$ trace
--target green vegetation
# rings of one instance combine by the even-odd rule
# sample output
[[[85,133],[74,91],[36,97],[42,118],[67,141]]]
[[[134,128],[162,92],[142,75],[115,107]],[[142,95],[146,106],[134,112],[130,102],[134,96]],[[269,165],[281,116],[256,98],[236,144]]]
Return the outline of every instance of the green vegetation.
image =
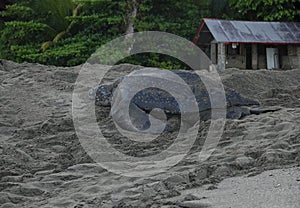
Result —
[[[242,19],[249,20],[277,21],[300,21],[300,0],[229,0],[229,4],[233,9],[238,14],[231,17]]]
[[[21,62],[37,62],[48,65],[71,66],[84,63],[97,48],[115,38],[133,31],[144,31],[148,30],[169,32],[192,40],[203,17],[273,21],[277,20],[284,21],[299,21],[300,14],[299,0],[187,0],[183,1],[167,0],[128,0],[124,1],[118,0],[6,0],[0,0],[0,58]],[[155,66],[167,68],[173,68],[186,67],[183,63],[173,58],[157,54],[139,54],[122,61],[149,66]]]

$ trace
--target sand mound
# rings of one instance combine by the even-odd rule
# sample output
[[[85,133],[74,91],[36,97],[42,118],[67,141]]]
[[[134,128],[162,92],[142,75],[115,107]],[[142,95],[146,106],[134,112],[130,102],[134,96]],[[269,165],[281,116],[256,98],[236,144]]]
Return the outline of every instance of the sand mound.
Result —
[[[240,120],[227,120],[225,131],[219,144],[211,157],[203,163],[198,163],[197,156],[206,134],[208,122],[203,123],[196,142],[189,155],[175,167],[166,173],[150,178],[128,178],[110,173],[93,162],[81,146],[74,130],[72,118],[72,92],[80,67],[65,68],[32,64],[17,64],[3,59],[0,63],[0,113],[0,207],[35,207],[44,208],[60,207],[85,208],[108,207],[214,207],[214,198],[201,199],[188,194],[187,190],[207,184],[210,189],[218,188],[215,184],[228,177],[239,175],[255,175],[265,170],[283,168],[300,165],[300,70],[280,71],[242,71],[235,69],[228,70],[221,75],[225,85],[236,89],[247,96],[259,99],[263,106],[281,106],[281,110],[275,112],[258,115],[252,115]],[[159,149],[169,145],[172,134],[165,135],[165,139],[158,142],[154,145],[134,144],[129,142],[119,143],[116,131],[106,131],[113,146],[127,153],[134,152],[140,156],[156,153]],[[107,75],[106,80],[110,81],[122,74],[125,74],[138,67],[130,65],[117,66]],[[109,112],[109,108],[98,108],[99,124],[105,129],[111,124],[105,120]]]

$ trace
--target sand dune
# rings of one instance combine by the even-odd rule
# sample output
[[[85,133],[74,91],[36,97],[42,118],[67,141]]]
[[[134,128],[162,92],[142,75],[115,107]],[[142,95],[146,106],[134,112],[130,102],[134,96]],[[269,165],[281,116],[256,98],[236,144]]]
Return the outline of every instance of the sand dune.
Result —
[[[156,175],[150,178],[130,178],[111,173],[95,163],[82,147],[74,130],[72,118],[72,92],[80,67],[65,68],[32,64],[17,64],[3,59],[0,64],[0,188],[0,208],[16,207],[37,208],[68,207],[76,208],[119,207],[220,207],[218,197],[222,197],[225,207],[240,207],[246,196],[253,194],[250,204],[259,196],[254,190],[251,180],[264,181],[259,188],[270,197],[285,193],[285,197],[279,198],[286,207],[297,207],[295,196],[300,194],[299,183],[299,167],[300,157],[300,70],[278,71],[245,71],[230,69],[220,75],[226,86],[234,88],[245,95],[260,100],[263,106],[279,106],[282,110],[258,115],[252,115],[240,120],[228,120],[221,140],[211,157],[200,164],[197,157],[206,134],[209,122],[201,123],[199,134],[192,149],[185,159],[166,173]],[[166,134],[157,144],[144,145],[121,140],[108,118],[109,108],[96,108],[99,124],[109,138],[111,145],[125,153],[142,156],[156,153],[170,144],[173,133]],[[284,188],[273,190],[267,177],[271,174],[278,174],[284,178],[289,177]],[[123,65],[114,68],[105,79],[109,81],[132,70],[137,66]],[[238,197],[233,198],[228,194],[223,194],[228,186],[240,183]],[[274,172],[261,173],[271,169],[288,169],[284,172]],[[266,201],[261,207],[274,207],[274,203]],[[249,177],[244,179],[227,179],[235,176]],[[257,204],[248,205],[244,207],[259,207]],[[206,192],[202,194],[203,189],[213,190]]]

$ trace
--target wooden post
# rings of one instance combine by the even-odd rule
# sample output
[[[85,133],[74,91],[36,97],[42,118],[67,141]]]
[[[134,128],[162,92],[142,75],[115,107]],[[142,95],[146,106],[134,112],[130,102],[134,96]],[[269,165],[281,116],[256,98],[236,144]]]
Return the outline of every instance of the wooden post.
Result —
[[[296,65],[296,68],[300,68],[300,46],[296,45],[298,46],[294,46],[296,47],[297,54],[296,52],[296,57],[295,57],[297,61],[295,65]]]
[[[218,70],[220,71],[224,71],[225,69],[225,62],[226,58],[225,49],[225,44],[223,43],[218,43],[218,61],[217,66],[218,64]]]
[[[217,51],[216,49],[217,45],[215,43],[211,43],[211,57],[210,57],[213,64],[217,64],[217,53],[216,55]]]
[[[258,69],[258,49],[257,44],[253,44],[252,47],[252,69]]]

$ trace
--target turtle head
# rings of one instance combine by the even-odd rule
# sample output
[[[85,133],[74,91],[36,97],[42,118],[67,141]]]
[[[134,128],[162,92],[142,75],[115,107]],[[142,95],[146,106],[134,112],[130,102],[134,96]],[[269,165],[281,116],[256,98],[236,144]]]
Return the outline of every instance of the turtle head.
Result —
[[[95,104],[99,106],[110,106],[111,104],[111,103],[113,92],[112,92],[113,90],[111,85],[100,85],[95,91]]]

